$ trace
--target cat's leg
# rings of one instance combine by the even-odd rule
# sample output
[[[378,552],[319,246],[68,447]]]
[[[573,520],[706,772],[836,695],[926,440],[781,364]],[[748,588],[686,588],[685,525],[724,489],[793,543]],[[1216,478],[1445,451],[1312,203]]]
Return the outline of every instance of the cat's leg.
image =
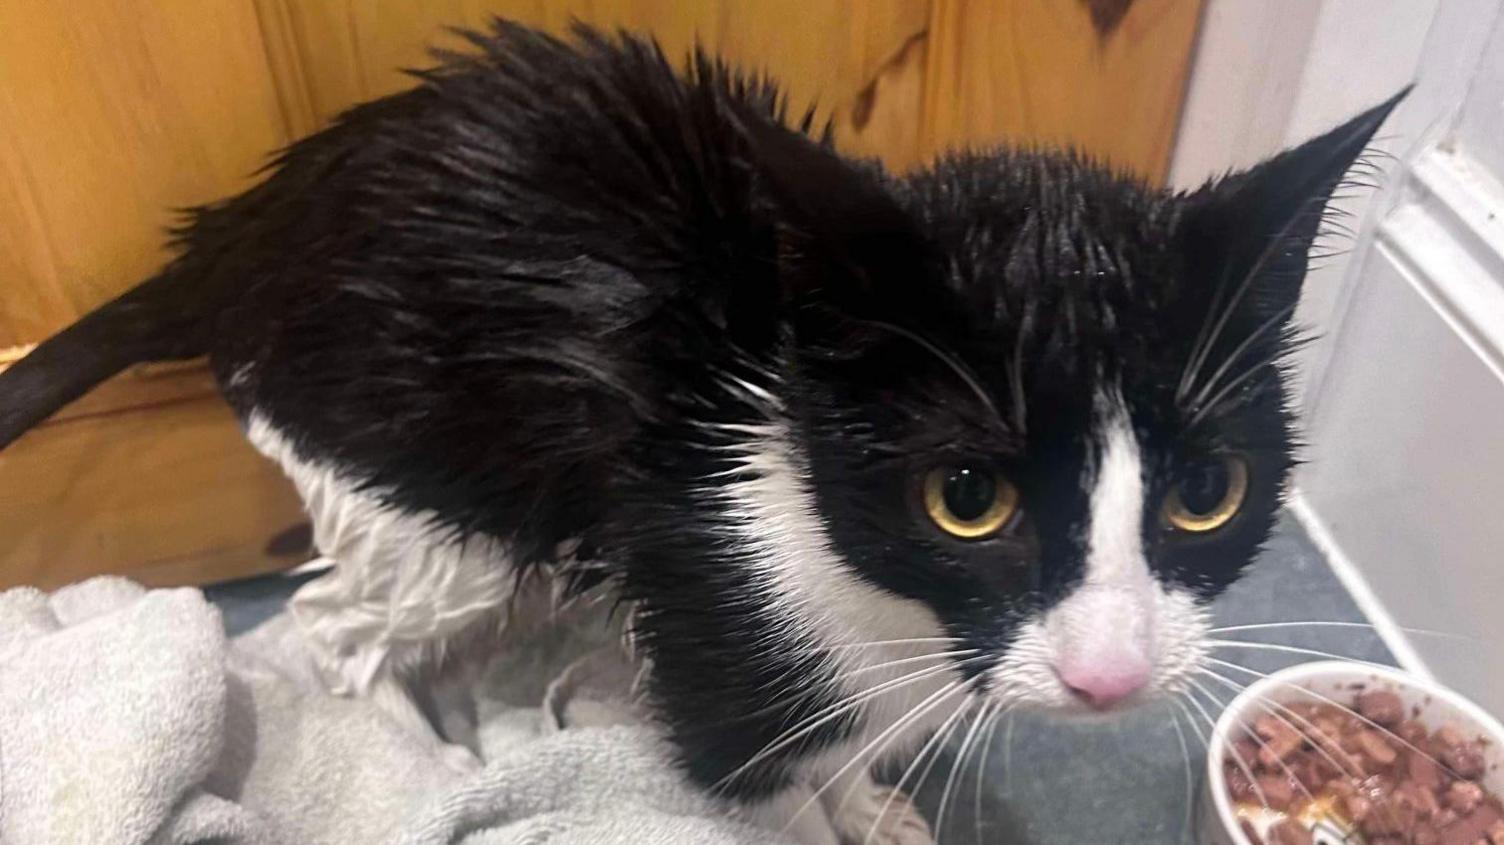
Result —
[[[417,677],[430,677],[456,641],[477,636],[478,629],[498,631],[513,589],[506,557],[499,547],[436,542],[389,519],[379,518],[367,523],[343,526],[337,541],[319,547],[334,551],[335,568],[302,586],[289,601],[288,610],[300,632],[305,650],[326,687],[335,694],[364,698],[375,704],[416,737],[435,742],[437,754],[459,770],[475,768],[476,760],[466,748],[444,742],[434,724],[413,698],[408,682]]]
[[[832,824],[843,845],[935,845],[930,827],[908,795],[894,787],[877,783],[865,766],[857,766],[850,772],[838,778],[821,796]]]
[[[738,814],[743,820],[767,830],[779,832],[801,845],[845,845],[845,841],[834,829],[821,801],[813,796],[815,790],[806,786],[794,786],[783,790],[769,799],[744,807]]]
[[[781,831],[802,845],[935,845],[929,826],[907,795],[893,787],[877,784],[866,768],[858,766],[828,782],[815,798],[816,787],[807,785],[789,787],[770,799],[748,807],[741,816],[750,822],[774,831]]]
[[[436,742],[439,755],[460,768],[473,768],[475,760],[465,748],[446,744],[410,694],[408,680],[435,667],[456,640],[500,629],[517,581],[504,543],[488,537],[456,538],[428,514],[406,513],[375,496],[334,466],[300,457],[265,420],[253,414],[247,432],[252,444],[281,465],[297,487],[312,522],[315,545],[334,567],[301,587],[287,605],[314,670],[331,693],[370,699],[415,736]]]
[[[399,516],[378,514],[365,521],[342,524],[337,532],[325,532],[319,547],[332,553],[337,565],[329,572],[301,587],[289,602],[289,611],[304,636],[319,673],[332,693],[369,698],[416,736],[440,741],[439,753],[448,761],[464,768],[473,767],[474,759],[464,748],[441,742],[437,729],[413,699],[409,679],[432,675],[457,640],[500,631],[515,582],[503,545],[478,538],[461,543],[433,537],[424,524]]]

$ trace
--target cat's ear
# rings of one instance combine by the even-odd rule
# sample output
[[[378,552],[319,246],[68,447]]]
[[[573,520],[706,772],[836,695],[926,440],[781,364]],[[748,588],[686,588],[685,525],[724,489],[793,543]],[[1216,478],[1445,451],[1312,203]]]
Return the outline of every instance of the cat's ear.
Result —
[[[1408,87],[1389,99],[1329,131],[1251,168],[1210,183],[1186,197],[1181,240],[1194,274],[1249,281],[1252,295],[1242,301],[1264,313],[1291,313],[1298,299],[1310,251],[1322,229],[1324,209],[1339,187],[1350,184],[1349,175],[1378,128],[1409,91]]]
[[[876,305],[895,292],[893,287],[913,285],[929,263],[930,254],[911,217],[894,199],[878,164],[851,161],[837,155],[828,143],[787,127],[778,121],[752,116],[741,121],[752,160],[778,223],[780,286],[785,301],[800,302],[818,301],[844,310]]]

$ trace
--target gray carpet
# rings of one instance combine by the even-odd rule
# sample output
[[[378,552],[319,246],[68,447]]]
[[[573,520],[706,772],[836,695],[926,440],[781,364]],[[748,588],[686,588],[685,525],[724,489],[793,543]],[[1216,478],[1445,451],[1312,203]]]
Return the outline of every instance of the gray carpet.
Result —
[[[1173,707],[1156,704],[1101,724],[1064,723],[1033,715],[1000,721],[984,751],[971,753],[963,770],[955,768],[964,728],[942,749],[919,788],[919,800],[932,823],[944,824],[938,832],[941,845],[1004,843],[1011,845],[1081,845],[1086,842],[1161,845],[1190,841],[1184,829],[1188,818],[1186,763],[1172,723]],[[1287,518],[1254,570],[1217,602],[1217,624],[1323,620],[1361,622],[1363,617],[1298,525]],[[1393,661],[1377,636],[1362,628],[1305,628],[1265,630],[1228,635],[1389,663]],[[272,577],[216,586],[206,592],[223,609],[228,629],[239,633],[275,612],[300,580]],[[1315,657],[1227,647],[1216,656],[1256,671],[1266,671]],[[1197,733],[1186,725],[1192,786],[1198,788],[1205,750],[1201,739],[1210,729],[1198,714]],[[1208,677],[1201,680],[1211,697],[1225,702],[1235,693],[1226,683]],[[1232,683],[1247,684],[1255,675],[1224,668],[1218,670]],[[1215,701],[1202,696],[1201,704],[1212,717],[1221,709]],[[911,789],[928,763],[922,760],[907,782]],[[983,758],[981,790],[977,790],[977,758]],[[949,786],[949,800],[942,819],[939,806]],[[980,731],[974,748],[982,748]],[[889,774],[896,779],[904,766]]]

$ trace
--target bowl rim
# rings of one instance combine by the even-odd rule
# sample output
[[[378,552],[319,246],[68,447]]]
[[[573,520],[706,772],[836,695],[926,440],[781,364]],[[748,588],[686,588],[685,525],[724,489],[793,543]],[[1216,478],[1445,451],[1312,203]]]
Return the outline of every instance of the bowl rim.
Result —
[[[1340,681],[1346,679],[1359,680],[1380,679],[1444,701],[1474,723],[1476,728],[1499,744],[1504,744],[1504,725],[1478,705],[1454,690],[1400,668],[1380,664],[1338,660],[1322,660],[1298,664],[1275,671],[1247,687],[1230,701],[1219,716],[1208,739],[1208,752],[1206,758],[1206,783],[1219,821],[1235,845],[1252,845],[1241,829],[1228,795],[1223,771],[1229,733],[1243,713],[1275,689],[1316,679]]]

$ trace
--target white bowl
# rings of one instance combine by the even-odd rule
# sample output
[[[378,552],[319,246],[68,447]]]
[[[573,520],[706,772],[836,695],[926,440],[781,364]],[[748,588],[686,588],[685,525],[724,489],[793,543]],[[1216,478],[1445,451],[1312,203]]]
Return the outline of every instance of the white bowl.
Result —
[[[1253,845],[1242,831],[1227,790],[1223,769],[1230,737],[1244,735],[1240,724],[1249,724],[1264,711],[1257,702],[1270,701],[1286,705],[1320,700],[1300,692],[1298,687],[1346,703],[1352,695],[1351,685],[1358,683],[1395,692],[1405,704],[1407,712],[1418,708],[1417,720],[1432,730],[1451,722],[1468,735],[1488,738],[1484,751],[1487,769],[1481,783],[1491,793],[1504,796],[1504,726],[1478,706],[1452,691],[1399,670],[1341,661],[1323,661],[1298,665],[1278,671],[1249,686],[1226,707],[1209,738],[1207,765],[1197,812],[1197,842],[1213,845]]]

